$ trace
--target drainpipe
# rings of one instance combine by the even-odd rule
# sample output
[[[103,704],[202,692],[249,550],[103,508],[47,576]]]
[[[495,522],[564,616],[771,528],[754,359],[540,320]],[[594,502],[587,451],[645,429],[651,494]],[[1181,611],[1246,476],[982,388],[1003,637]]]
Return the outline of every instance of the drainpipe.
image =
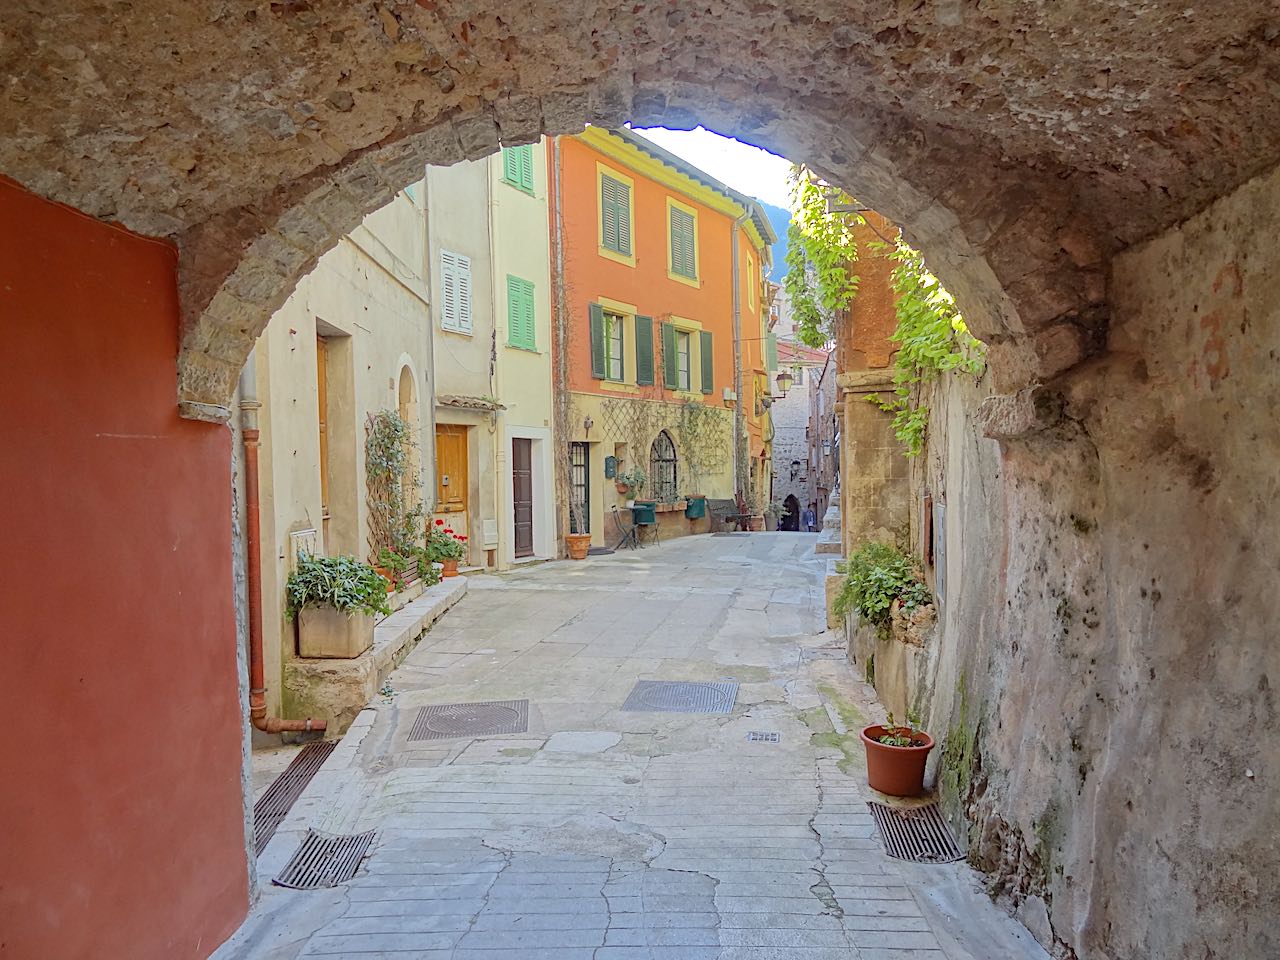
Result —
[[[324,720],[290,720],[267,716],[262,633],[262,605],[258,451],[259,445],[258,411],[262,405],[256,398],[255,353],[251,352],[240,376],[239,390],[245,471],[247,581],[250,651],[249,661],[250,683],[250,721],[256,729],[273,734],[283,732],[322,732],[327,728]]]
[[[740,229],[751,213],[748,208],[734,223],[731,232],[733,333],[735,366],[734,375],[735,402],[734,425],[734,486],[739,510],[745,503],[745,492],[743,484],[748,482],[749,473],[746,469],[746,452],[747,441],[745,429],[743,406],[742,348],[741,319],[740,270],[738,250],[738,238]]]

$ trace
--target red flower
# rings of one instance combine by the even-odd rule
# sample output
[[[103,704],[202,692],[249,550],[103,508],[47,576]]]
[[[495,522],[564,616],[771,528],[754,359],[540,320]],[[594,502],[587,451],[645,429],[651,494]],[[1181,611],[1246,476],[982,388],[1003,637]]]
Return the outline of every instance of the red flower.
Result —
[[[453,535],[454,531],[450,528],[446,527],[444,531],[447,534]]]
[[[436,519],[434,523],[438,526],[443,526],[444,522],[442,519]]]
[[[458,536],[456,539],[460,542],[465,542],[468,538],[465,536]]]

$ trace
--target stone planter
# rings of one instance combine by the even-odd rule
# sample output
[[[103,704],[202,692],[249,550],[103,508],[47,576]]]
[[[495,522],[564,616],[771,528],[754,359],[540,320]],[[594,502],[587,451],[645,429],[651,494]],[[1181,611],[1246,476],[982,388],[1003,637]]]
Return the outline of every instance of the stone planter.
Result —
[[[304,606],[299,616],[299,654],[304,658],[335,658],[350,659],[358,656],[372,645],[374,633],[374,617],[368,614],[358,613],[351,615],[325,604]]]

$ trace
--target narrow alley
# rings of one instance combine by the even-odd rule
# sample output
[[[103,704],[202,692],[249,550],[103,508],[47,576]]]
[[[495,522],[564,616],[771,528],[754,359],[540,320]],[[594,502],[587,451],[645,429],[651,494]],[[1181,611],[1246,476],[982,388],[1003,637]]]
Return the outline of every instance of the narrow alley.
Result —
[[[1029,935],[986,898],[966,864],[910,865],[886,857],[865,803],[870,798],[857,730],[878,710],[869,687],[854,681],[841,634],[824,633],[823,563],[804,534],[737,534],[694,537],[579,564],[563,561],[467,578],[468,594],[422,638],[376,701],[357,719],[257,862],[263,894],[241,931],[216,954],[219,960],[311,957],[636,959],[973,960],[1046,957]],[[310,828],[330,833],[377,832],[355,879],[333,889],[298,891],[270,885]],[[412,740],[419,710],[430,704],[527,701],[527,732]],[[683,712],[626,709],[638,681],[693,681],[703,697],[665,701]]]

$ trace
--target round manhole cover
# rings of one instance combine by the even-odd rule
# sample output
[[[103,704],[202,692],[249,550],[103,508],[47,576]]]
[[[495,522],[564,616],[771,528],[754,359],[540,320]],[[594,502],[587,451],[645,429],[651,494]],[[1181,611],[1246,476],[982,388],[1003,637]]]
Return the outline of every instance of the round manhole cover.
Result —
[[[519,711],[511,707],[497,704],[466,704],[443,709],[424,718],[426,727],[432,732],[440,734],[466,734],[484,730],[507,729],[519,723],[521,716]]]
[[[731,709],[734,697],[720,686],[708,683],[673,683],[655,685],[639,691],[639,699],[645,706],[662,711],[691,712],[726,712]]]

